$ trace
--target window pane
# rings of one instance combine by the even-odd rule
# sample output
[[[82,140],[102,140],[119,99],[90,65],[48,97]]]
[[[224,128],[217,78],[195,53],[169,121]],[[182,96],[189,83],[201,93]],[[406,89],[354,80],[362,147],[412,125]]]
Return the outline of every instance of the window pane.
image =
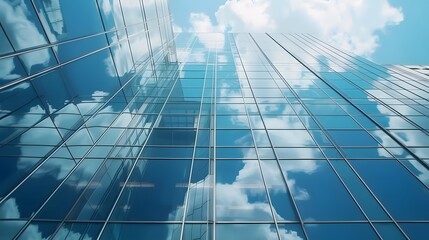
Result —
[[[280,163],[282,170],[291,189],[292,193],[302,217],[305,220],[363,220],[364,218],[362,214],[356,205],[327,162],[323,160],[282,160]],[[340,211],[337,209],[343,209]]]
[[[250,221],[265,220],[272,220],[272,216],[265,189],[260,172],[258,161],[254,160],[239,161],[235,160],[218,160],[216,163],[216,213],[217,220],[235,221],[244,220]]]
[[[395,219],[402,220],[428,220],[429,205],[427,203],[429,200],[429,190],[416,178],[401,165],[397,161],[387,160],[350,160],[350,162],[370,188],[377,196],[381,202]]]
[[[135,239],[137,235],[139,239],[164,240],[180,240],[180,229],[181,229],[179,224],[108,224],[102,234],[101,239],[106,240],[124,240]]]
[[[305,224],[306,231],[310,239],[324,239],[341,240],[345,239],[356,240],[366,239],[367,240],[374,240],[379,239],[378,237],[369,224],[354,224],[342,223],[340,224]]]
[[[181,220],[183,212],[183,206],[186,194],[188,184],[190,167],[190,160],[139,160],[123,192],[111,219],[116,220]]]

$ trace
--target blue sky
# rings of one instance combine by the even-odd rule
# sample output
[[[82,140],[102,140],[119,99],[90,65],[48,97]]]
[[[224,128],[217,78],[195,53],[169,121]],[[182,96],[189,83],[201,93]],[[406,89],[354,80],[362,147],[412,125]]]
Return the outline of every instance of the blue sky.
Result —
[[[414,64],[429,65],[429,15],[427,11],[429,7],[429,0],[291,0],[170,0],[170,7],[176,27],[176,31],[192,31],[205,32],[221,31],[248,32],[306,32],[328,41],[344,49],[371,59],[377,63],[384,64]]]

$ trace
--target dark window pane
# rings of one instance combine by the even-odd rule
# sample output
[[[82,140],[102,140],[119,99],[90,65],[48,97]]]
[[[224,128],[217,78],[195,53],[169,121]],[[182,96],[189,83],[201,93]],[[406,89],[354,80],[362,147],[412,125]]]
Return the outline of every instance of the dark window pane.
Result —
[[[282,170],[291,189],[292,193],[302,217],[305,220],[363,220],[364,218],[362,214],[327,162],[323,160],[282,160],[280,163]]]
[[[137,237],[140,239],[163,240],[180,240],[180,233],[181,229],[179,224],[108,224],[104,230],[101,239],[106,240],[125,240],[134,239]]]
[[[305,224],[306,231],[310,239],[324,239],[341,240],[345,239],[356,240],[366,239],[367,240],[374,240],[379,239],[378,237],[369,224],[357,224],[341,223],[339,224]]]
[[[181,220],[183,212],[183,206],[186,194],[188,184],[190,167],[190,160],[140,160],[127,183],[112,217],[113,220]]]
[[[415,177],[396,161],[388,160],[351,160],[350,162],[357,171],[394,218],[400,220],[428,220],[429,205],[426,203],[429,202],[429,190]]]

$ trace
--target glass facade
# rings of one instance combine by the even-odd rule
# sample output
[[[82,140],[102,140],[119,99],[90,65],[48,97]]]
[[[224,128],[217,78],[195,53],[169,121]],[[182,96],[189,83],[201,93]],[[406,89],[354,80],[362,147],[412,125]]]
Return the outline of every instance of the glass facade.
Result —
[[[0,239],[221,239],[427,239],[429,230],[429,76],[402,67],[381,66],[333,47],[307,34],[189,33],[173,34],[167,0],[112,0],[62,1],[56,0],[0,1]]]

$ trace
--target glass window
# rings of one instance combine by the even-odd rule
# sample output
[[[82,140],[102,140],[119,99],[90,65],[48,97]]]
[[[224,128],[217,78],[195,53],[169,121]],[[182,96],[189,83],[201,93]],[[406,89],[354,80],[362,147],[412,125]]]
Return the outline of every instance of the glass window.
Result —
[[[56,42],[92,34],[104,31],[101,20],[96,1],[92,0],[81,2],[58,1],[50,0],[46,1],[40,0],[35,0],[34,2],[45,29],[51,42]]]
[[[345,161],[341,160],[330,160],[335,169],[355,198],[360,205],[363,209],[370,220],[388,220],[389,218],[382,208],[356,175]]]
[[[144,148],[143,153],[143,157],[150,158],[192,158],[193,152],[193,148],[191,147],[148,147],[148,146]]]
[[[2,28],[0,28],[0,41],[2,44],[0,46],[0,54],[4,54],[9,53],[13,51],[12,47],[9,42],[9,41],[6,36]]]
[[[304,125],[301,123],[300,119],[296,116],[290,115],[286,116],[264,115],[263,118],[265,125],[267,129],[305,129]]]
[[[387,160],[350,160],[350,162],[385,207],[396,220],[428,220],[429,205],[427,203],[429,200],[429,191],[424,184],[423,184],[402,166],[397,161]]]
[[[189,195],[187,212],[186,219],[188,221],[206,221],[208,220],[211,203],[210,195],[212,194],[212,180],[209,174],[209,160],[194,160],[192,173],[191,180],[191,184],[189,187]]]
[[[120,198],[112,216],[112,220],[153,220],[164,221],[168,220],[172,221],[176,220],[181,221],[183,214],[183,206],[188,188],[188,184],[191,160],[139,160],[130,177]]]
[[[261,161],[261,165],[268,190],[275,215],[277,217],[277,221],[294,220],[298,220],[296,213],[295,207],[293,205],[291,197],[283,179],[279,166],[275,160],[268,160],[264,161]]]
[[[239,240],[256,239],[260,239],[273,240],[278,239],[277,231],[274,224],[216,224],[216,238],[224,240]],[[290,232],[289,235],[287,231],[282,237],[285,239],[289,239],[295,237],[296,233]]]
[[[268,133],[272,141],[273,146],[276,147],[300,147],[313,146],[317,146],[311,137],[309,133],[305,130],[268,130]]]
[[[323,239],[342,240],[342,239],[359,240],[363,239],[370,240],[374,240],[379,239],[374,231],[369,224],[358,224],[342,223],[337,224],[305,224],[305,228],[308,235],[310,239]]]
[[[86,97],[82,100],[92,100],[89,102],[96,106],[95,102],[100,102],[104,101],[119,88],[119,81],[115,73],[113,73],[106,67],[106,63],[113,64],[108,50],[103,50],[103,51],[96,53],[72,63],[64,66],[61,70],[70,92],[73,96]],[[98,69],[97,71],[93,71],[93,69]]]
[[[252,221],[263,220],[272,220],[272,216],[270,206],[268,202],[265,189],[260,171],[258,160],[247,160],[243,161],[235,160],[218,160],[216,163],[216,216],[217,220],[233,221],[242,220]]]
[[[90,181],[93,176],[100,165],[103,159],[85,159],[74,171],[67,179],[63,184],[48,201],[37,215],[36,218],[53,219],[62,219],[66,216],[70,209],[74,204],[76,200],[80,195]]]
[[[219,158],[225,158],[244,159],[256,159],[257,157],[255,149],[252,147],[244,148],[240,147],[236,147],[232,148],[230,147],[226,148],[218,147],[216,149],[216,157]]]
[[[248,119],[246,115],[226,115],[228,116],[221,115],[217,115],[216,118],[216,127],[217,129],[222,128],[229,128],[248,129],[249,127],[249,123]]]
[[[58,57],[60,62],[63,63],[86,54],[102,48],[108,45],[107,44],[106,37],[103,35],[94,36],[89,38],[82,39],[75,41],[65,43],[58,45],[54,48]],[[114,66],[106,64],[110,71],[115,72]],[[113,54],[118,54],[114,51],[117,49],[112,47]],[[123,55],[125,59],[126,55]]]
[[[351,197],[337,177],[328,163],[323,160],[282,160],[280,163],[282,170],[303,219],[304,220],[363,220],[364,217]],[[343,209],[340,211],[337,209]]]
[[[48,43],[44,32],[32,5],[30,1],[23,1],[19,2],[9,1],[2,1],[2,8],[2,25],[15,50],[19,51],[20,50],[37,46],[43,45]]]
[[[166,129],[154,129],[148,140],[147,144],[150,145],[189,145],[194,146],[196,131],[194,130],[186,130]]]
[[[141,239],[162,240],[180,240],[181,225],[177,224],[136,224],[128,223],[126,224],[108,224],[102,234],[101,239],[106,240],[124,240],[135,239],[137,235]]]
[[[56,229],[59,224],[59,222],[40,222],[32,221],[21,234],[20,233],[19,239],[28,239],[35,238],[35,236],[39,237],[39,239],[47,239],[54,233]]]
[[[25,225],[26,221],[20,221],[12,220],[6,221],[2,220],[1,222],[0,220],[0,231],[2,234],[2,238],[7,239],[13,239],[14,237],[24,225]]]
[[[278,224],[279,234],[281,239],[291,239],[302,240],[306,240],[306,238],[303,232],[302,227],[298,224]]]
[[[351,117],[347,116],[318,116],[317,119],[325,129],[359,129],[360,127]]]
[[[72,159],[52,157],[48,160],[29,178],[6,200],[0,205],[0,208],[18,209],[15,213],[9,214],[8,218],[26,218],[38,210],[38,209],[55,188],[67,175],[75,165],[75,163]],[[31,164],[31,162],[21,162],[22,165]]]
[[[64,223],[53,238],[55,240],[70,240],[79,239],[92,240],[97,238],[100,230],[101,230],[102,224],[94,223]]]
[[[367,132],[363,131],[348,131],[336,130],[335,130],[328,131],[332,138],[335,143],[340,146],[371,146],[375,147],[379,146],[379,142],[378,144]]]
[[[183,236],[183,239],[211,239],[212,233],[212,228],[213,228],[212,224],[185,224]]]
[[[423,239],[427,238],[427,231],[429,228],[429,223],[401,223],[400,225],[401,227],[408,236],[409,238],[413,240],[416,239],[416,240]]]
[[[253,146],[253,142],[252,135],[250,130],[216,130],[216,142],[217,146]]]
[[[398,228],[395,224],[391,223],[374,223],[374,225],[377,231],[381,236],[384,239],[396,239],[400,240],[402,239],[406,239],[405,237]]]
[[[25,76],[27,76],[27,75],[21,63],[18,58],[19,57],[10,57],[8,58],[0,59],[0,85],[2,85],[7,84],[7,83]]]

